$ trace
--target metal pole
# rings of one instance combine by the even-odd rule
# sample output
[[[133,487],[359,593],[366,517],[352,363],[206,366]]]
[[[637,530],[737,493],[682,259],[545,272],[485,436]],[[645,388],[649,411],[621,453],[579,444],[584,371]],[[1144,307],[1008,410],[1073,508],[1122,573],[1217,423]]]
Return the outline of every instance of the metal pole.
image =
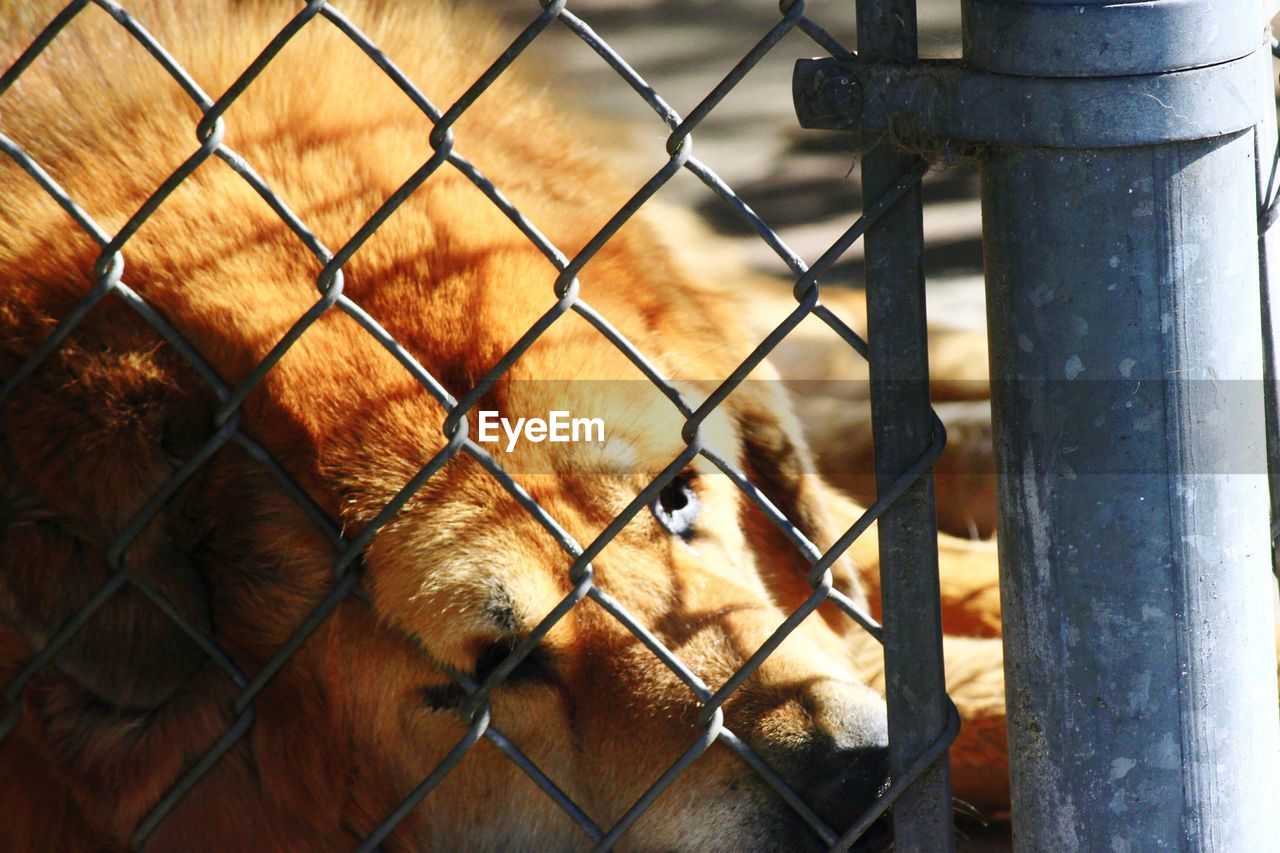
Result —
[[[928,379],[921,194],[917,183],[864,236],[877,488],[883,492],[930,449],[933,439]],[[948,723],[941,641],[935,498],[932,477],[924,477],[908,488],[878,522],[881,573],[891,778],[899,778],[939,737]],[[946,751],[894,805],[895,850],[940,852],[954,847],[949,758]],[[910,62],[916,59],[915,0],[861,0],[857,3],[859,54],[869,60]],[[865,205],[876,201],[915,167],[919,160],[881,144],[862,158],[862,191]]]
[[[1277,123],[1275,110],[1269,110],[1256,129],[1258,177],[1260,296],[1262,313],[1265,392],[1264,396],[1267,431],[1267,456],[1272,514],[1272,570],[1280,581],[1280,398],[1277,339],[1280,334],[1280,228],[1275,227],[1280,211],[1280,148],[1277,144]],[[1270,0],[1271,12],[1275,11],[1277,2]]]
[[[1255,131],[1121,148],[994,147],[983,160],[983,207],[995,427],[1001,501],[999,527],[1015,845],[1021,850],[1270,850],[1280,843],[1280,750],[1270,573],[1259,288]],[[1150,76],[1237,59],[1261,47],[1266,15],[1261,0],[1073,0],[1073,4],[965,0],[966,61],[986,71],[1044,78]],[[1270,98],[1270,84],[1260,79],[1257,97]]]

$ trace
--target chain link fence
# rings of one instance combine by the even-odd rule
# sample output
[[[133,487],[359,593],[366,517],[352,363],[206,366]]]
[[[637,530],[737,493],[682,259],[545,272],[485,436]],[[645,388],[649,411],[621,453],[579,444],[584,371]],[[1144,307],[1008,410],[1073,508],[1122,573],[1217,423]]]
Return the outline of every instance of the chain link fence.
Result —
[[[444,758],[358,846],[375,850],[481,739],[500,750],[582,829],[583,844],[610,849],[680,774],[697,772],[696,760],[716,742],[742,756],[830,849],[847,849],[897,802],[900,825],[925,810],[945,816],[945,830],[927,821],[938,848],[950,845],[950,795],[946,773],[936,771],[960,722],[941,688],[940,643],[928,573],[885,593],[886,621],[901,620],[896,631],[886,630],[832,585],[831,565],[878,519],[886,539],[885,572],[909,579],[917,561],[935,565],[928,473],[945,440],[918,382],[875,402],[879,422],[889,419],[913,438],[880,473],[880,497],[829,550],[818,549],[734,464],[705,445],[699,429],[707,418],[804,318],[817,317],[878,369],[923,379],[923,330],[912,331],[924,294],[887,286],[897,277],[919,275],[919,159],[887,153],[875,154],[864,212],[813,264],[806,263],[693,149],[693,132],[763,57],[794,29],[811,38],[817,50],[840,58],[850,53],[807,14],[804,0],[783,3],[777,22],[686,116],[679,113],[563,0],[531,6],[526,27],[454,103],[440,106],[343,12],[341,1],[310,0],[222,94],[208,94],[147,28],[147,21],[116,0],[75,0],[55,15],[0,78],[0,99],[74,18],[92,4],[107,12],[182,88],[203,115],[193,129],[195,150],[116,231],[106,230],[0,125],[0,148],[101,248],[93,272],[95,284],[21,366],[5,378],[0,403],[7,402],[108,295],[123,301],[195,370],[218,400],[207,440],[120,531],[106,552],[112,576],[4,687],[0,738],[10,734],[21,720],[24,690],[112,597],[129,587],[146,597],[237,685],[236,718],[209,751],[189,764],[136,827],[130,842],[142,849],[174,809],[254,726],[255,699],[343,601],[368,598],[361,585],[362,555],[372,539],[430,479],[460,454],[474,459],[558,542],[568,559],[572,590],[485,678],[458,675],[466,733]],[[474,439],[470,420],[479,401],[551,325],[570,312],[590,323],[656,385],[683,417],[685,450],[623,509],[593,542],[580,543]],[[808,559],[810,596],[721,688],[715,690],[595,582],[592,560],[699,454],[730,478]],[[690,173],[756,234],[794,274],[795,308],[702,403],[690,403],[652,361],[583,298],[578,278],[587,264],[660,188],[682,171]],[[344,267],[406,199],[440,170],[456,170],[487,196],[556,270],[555,304],[470,388],[447,387],[344,291]],[[453,132],[457,121],[540,35],[550,27],[566,27],[615,72],[666,128],[666,162],[575,255],[563,251],[465,156],[466,138]],[[589,598],[624,626],[685,684],[700,704],[703,735],[612,825],[599,825],[491,722],[489,698],[557,623]],[[427,118],[433,126],[421,165],[341,247],[326,247],[249,162],[225,144],[229,109],[286,45],[306,27],[336,26]],[[331,588],[264,667],[246,672],[214,634],[194,624],[125,559],[131,544],[216,452],[235,444],[261,465],[331,541],[335,550]],[[407,374],[447,410],[444,446],[357,535],[350,538],[244,425],[240,406],[306,330],[329,312],[344,312],[398,360]],[[202,164],[215,158],[227,165],[266,203],[321,265],[314,302],[241,383],[229,384],[169,320],[127,283],[130,240]],[[788,636],[825,601],[833,603],[887,645],[893,783],[871,808],[850,826],[831,826],[724,722],[722,706]],[[872,299],[906,322],[886,321],[881,357],[822,303],[819,280],[852,244],[878,228],[882,248],[868,250]],[[890,48],[899,35],[874,19],[902,3],[860,2],[865,27]],[[894,684],[927,684],[929,707],[907,714]],[[900,334],[906,344],[887,344]]]

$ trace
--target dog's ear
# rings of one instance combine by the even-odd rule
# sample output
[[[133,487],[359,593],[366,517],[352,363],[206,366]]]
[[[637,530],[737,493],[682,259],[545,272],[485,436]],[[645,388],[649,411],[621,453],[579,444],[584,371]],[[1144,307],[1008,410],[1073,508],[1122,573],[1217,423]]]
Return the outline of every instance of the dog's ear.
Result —
[[[861,508],[827,484],[820,475],[782,383],[771,367],[764,363],[729,399],[742,441],[741,467],[749,479],[820,552],[832,546],[861,513]],[[812,564],[774,520],[748,498],[744,504],[744,527],[765,580],[782,605],[795,608],[813,591],[807,581]],[[867,532],[831,566],[835,588],[863,607],[868,603],[860,572],[875,576],[875,544],[873,531]],[[821,611],[833,627],[848,628],[849,620],[836,608],[827,604]]]

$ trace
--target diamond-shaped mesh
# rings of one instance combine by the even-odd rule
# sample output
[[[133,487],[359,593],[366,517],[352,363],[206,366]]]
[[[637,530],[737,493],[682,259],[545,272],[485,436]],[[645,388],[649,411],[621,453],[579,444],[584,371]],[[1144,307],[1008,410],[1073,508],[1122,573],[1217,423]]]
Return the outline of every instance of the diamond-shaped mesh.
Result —
[[[610,848],[668,786],[717,741],[742,756],[832,849],[847,849],[943,753],[959,728],[953,705],[949,725],[872,807],[850,827],[831,827],[743,740],[725,726],[722,705],[798,625],[824,602],[832,602],[878,639],[881,626],[832,585],[831,566],[903,492],[927,473],[943,447],[943,426],[935,418],[933,447],[901,475],[832,547],[822,552],[730,461],[703,444],[700,429],[706,419],[802,320],[814,315],[864,357],[868,344],[820,301],[819,278],[925,174],[922,162],[901,177],[889,192],[866,203],[864,213],[811,265],[807,265],[732,188],[693,153],[692,132],[788,32],[799,29],[832,56],[848,52],[805,13],[804,1],[783,3],[780,18],[687,116],[682,116],[562,0],[546,3],[510,45],[450,107],[441,110],[334,4],[320,0],[307,2],[219,98],[210,97],[125,5],[109,0],[76,0],[64,8],[0,78],[2,96],[70,21],[92,3],[106,11],[166,70],[203,113],[194,131],[197,148],[114,234],[105,230],[15,141],[0,131],[0,146],[101,249],[94,267],[95,284],[26,361],[4,380],[1,406],[109,293],[123,301],[181,355],[212,390],[218,401],[212,434],[114,538],[107,555],[113,574],[5,687],[1,738],[19,722],[24,688],[117,592],[132,586],[167,616],[237,685],[236,719],[208,752],[192,763],[138,825],[131,841],[139,848],[197,783],[254,725],[254,699],[333,611],[348,597],[362,598],[361,558],[367,544],[435,474],[459,453],[473,457],[554,539],[569,557],[572,590],[482,682],[456,675],[468,698],[461,708],[468,730],[442,761],[359,846],[374,850],[482,738],[500,750],[570,816],[598,849]],[[741,218],[795,274],[795,308],[707,398],[695,407],[659,369],[581,296],[577,275],[639,209],[682,169],[692,173]],[[590,542],[582,546],[470,435],[467,416],[491,387],[558,319],[571,311],[587,321],[624,354],[682,412],[685,449]],[[650,631],[593,581],[592,559],[699,454],[733,480],[809,560],[811,594],[723,686],[714,691]],[[574,256],[565,254],[458,150],[452,126],[545,29],[565,26],[601,57],[668,128],[665,163]],[[415,190],[441,169],[455,169],[483,193],[556,268],[555,303],[473,387],[451,392],[370,315],[344,293],[344,265]],[[599,826],[491,722],[488,697],[566,614],[588,597],[614,617],[682,680],[701,705],[702,733],[613,826]],[[318,238],[250,164],[224,142],[227,111],[290,40],[321,17],[351,40],[431,122],[430,156],[341,247],[331,251]],[[219,449],[233,442],[261,464],[336,546],[333,587],[254,677],[247,676],[208,633],[191,624],[147,579],[131,571],[125,556],[131,544],[163,507]],[[344,312],[377,340],[446,411],[446,443],[355,538],[350,538],[241,424],[240,405],[306,330],[330,310]],[[225,162],[264,200],[323,267],[316,280],[316,301],[238,385],[229,385],[167,319],[126,283],[129,241],[176,189],[210,157]]]

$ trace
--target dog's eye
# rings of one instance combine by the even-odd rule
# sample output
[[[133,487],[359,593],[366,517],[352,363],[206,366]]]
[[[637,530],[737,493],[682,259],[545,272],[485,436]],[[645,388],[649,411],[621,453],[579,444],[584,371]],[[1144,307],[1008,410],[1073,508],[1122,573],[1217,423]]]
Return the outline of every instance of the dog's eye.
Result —
[[[554,684],[558,681],[553,654],[541,645],[533,649],[503,680],[499,689],[529,684]],[[450,711],[458,708],[467,700],[467,694],[456,681],[443,684],[422,688],[421,695],[425,706],[432,711]],[[484,682],[515,648],[517,641],[513,639],[502,639],[494,642],[485,647],[478,656],[472,679],[478,683]]]
[[[556,682],[556,675],[551,653],[541,645],[534,648],[507,676],[502,682],[503,686],[513,686],[518,684],[539,683],[547,684]],[[503,639],[490,644],[482,651],[477,659],[474,676],[476,682],[483,682],[510,654],[515,647],[516,642]]]
[[[697,494],[692,485],[692,474],[682,474],[662,489],[651,505],[652,512],[661,525],[670,532],[687,540],[692,536],[694,525],[700,512],[700,504]]]

